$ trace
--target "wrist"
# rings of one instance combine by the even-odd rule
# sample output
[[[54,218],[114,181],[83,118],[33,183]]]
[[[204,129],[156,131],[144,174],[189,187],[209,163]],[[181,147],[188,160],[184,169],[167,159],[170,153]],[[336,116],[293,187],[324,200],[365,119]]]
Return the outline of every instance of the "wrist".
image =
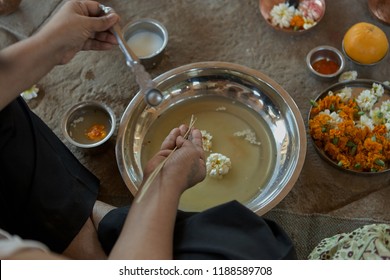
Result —
[[[137,202],[144,201],[149,201],[156,200],[159,202],[163,202],[169,205],[176,205],[178,204],[184,188],[180,188],[178,182],[174,182],[173,180],[169,179],[170,180],[165,180],[158,175],[151,184],[145,185],[146,180],[143,183],[137,194],[136,199]]]
[[[66,57],[69,52],[66,42],[63,35],[58,32],[55,32],[56,28],[45,27],[33,36],[39,46],[39,48],[45,52],[45,57],[48,58],[53,66],[60,65],[64,64],[71,59]]]

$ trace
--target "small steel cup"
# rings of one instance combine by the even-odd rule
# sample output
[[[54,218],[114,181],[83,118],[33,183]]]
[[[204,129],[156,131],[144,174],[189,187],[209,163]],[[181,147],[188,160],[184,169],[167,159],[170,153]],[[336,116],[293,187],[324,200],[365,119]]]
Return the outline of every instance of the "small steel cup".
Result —
[[[312,73],[316,76],[320,78],[326,79],[329,78],[334,78],[341,74],[345,67],[345,60],[343,54],[337,49],[333,47],[329,46],[319,46],[317,47],[312,49],[307,55],[306,60],[307,66]],[[339,66],[338,70],[333,73],[329,74],[323,74],[318,72],[314,69],[313,64],[322,59],[328,59],[338,64]]]
[[[137,56],[146,69],[150,69],[153,68],[160,63],[163,57],[164,53],[168,40],[168,33],[166,29],[163,24],[156,20],[147,18],[144,18],[131,22],[124,26],[122,30],[124,39],[129,43],[129,39],[130,41],[133,36],[138,36],[143,32],[149,32],[153,35],[157,35],[161,40],[160,45],[154,47],[156,48],[151,48],[150,52],[140,54],[139,51],[137,54],[137,49],[129,45],[132,50]],[[150,48],[150,46],[144,45],[144,49]]]

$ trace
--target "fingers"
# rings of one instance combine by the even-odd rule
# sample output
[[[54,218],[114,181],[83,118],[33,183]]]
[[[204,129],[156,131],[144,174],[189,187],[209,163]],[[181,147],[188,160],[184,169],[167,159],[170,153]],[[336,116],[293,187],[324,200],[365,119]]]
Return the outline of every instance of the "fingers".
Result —
[[[100,32],[95,34],[95,38],[87,39],[88,40],[84,43],[83,50],[110,50],[113,46],[118,44],[115,37],[112,33],[108,32]]]
[[[199,156],[200,156],[200,160],[205,161],[205,153],[203,147],[203,143],[201,131],[198,129],[193,129],[191,135],[192,142],[198,152]]]
[[[103,12],[100,6],[100,3],[95,1],[75,1],[75,4],[73,5],[78,5],[82,10],[84,15],[88,16],[97,17],[102,15],[103,13]]]
[[[110,14],[98,17],[95,17],[91,18],[91,28],[92,28],[94,32],[100,32],[109,30],[111,27],[119,21],[119,17],[118,15],[114,13],[110,13]]]
[[[172,129],[168,136],[166,137],[161,146],[161,149],[173,149],[177,146],[178,148],[182,147],[183,143],[187,140],[183,137],[185,137],[188,131],[188,126],[186,125],[181,125],[177,128]],[[202,135],[199,129],[191,129],[187,138],[194,146],[195,144],[196,149],[202,151],[203,153],[202,139]]]
[[[200,148],[203,152],[203,150],[202,135],[199,129],[193,129],[191,136],[192,140],[192,142],[196,147],[199,151]]]
[[[116,39],[114,35],[110,32],[106,31],[108,32],[100,32],[95,34],[95,40],[97,40],[101,42],[106,42],[111,44],[116,45],[118,44]]]
[[[183,138],[186,134],[188,130],[188,126],[184,124],[183,124],[179,126],[179,128],[181,136],[183,136]]]
[[[171,150],[175,148],[176,144],[176,139],[180,136],[181,132],[179,128],[174,128],[174,130],[173,128],[167,137],[166,137],[161,146],[161,150],[167,149]]]
[[[83,47],[83,50],[110,50],[113,46],[112,44],[105,42],[98,41],[93,39],[88,39],[85,43]]]
[[[188,141],[185,137],[188,130],[188,126],[182,125],[172,130],[162,143],[160,151],[149,161],[148,166],[144,171],[144,174],[149,174],[150,170],[153,170],[158,163],[172,155],[172,157],[168,160],[163,169],[164,174],[168,174],[165,177],[169,178],[176,175],[178,181],[178,185],[186,188],[190,187],[203,180],[206,174],[205,155],[202,146],[202,135],[199,129],[191,129]],[[176,149],[176,151],[172,154],[172,150]]]
[[[181,146],[182,142],[184,141],[183,135],[184,136],[187,130],[185,125],[182,125],[178,128],[176,128],[172,129],[168,136],[166,137],[161,146],[161,149],[174,149],[176,145],[177,146]],[[180,144],[181,145],[177,145],[178,143],[178,139]]]
[[[89,30],[92,32],[99,32],[106,31],[119,21],[119,16],[115,12],[104,15],[99,3],[94,1],[70,1],[65,4],[71,5],[75,12],[81,15],[89,17]]]

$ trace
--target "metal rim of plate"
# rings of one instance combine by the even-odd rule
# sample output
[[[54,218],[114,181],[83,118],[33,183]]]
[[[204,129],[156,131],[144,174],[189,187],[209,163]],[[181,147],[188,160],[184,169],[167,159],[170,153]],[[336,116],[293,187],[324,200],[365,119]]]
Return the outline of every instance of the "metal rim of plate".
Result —
[[[390,96],[390,87],[386,85],[381,82],[375,80],[365,79],[358,79],[356,80],[346,81],[337,83],[332,85],[320,93],[314,100],[315,102],[323,98],[327,95],[329,91],[336,92],[346,87],[359,88],[364,89],[368,89],[372,88],[372,84],[375,83],[381,84],[384,88],[386,94]],[[367,176],[371,176],[386,173],[390,171],[390,167],[385,170],[377,172],[362,172],[354,170],[344,168],[340,166],[334,161],[329,157],[328,157],[324,151],[317,146],[309,130],[308,131],[309,136],[310,134],[310,138],[315,149],[322,159],[323,159],[327,162],[332,166],[340,170],[353,174]],[[308,118],[308,125],[311,118],[311,112],[314,106],[311,106],[309,111]]]
[[[279,85],[261,72],[237,64],[215,61],[188,64],[171,70],[154,79],[156,85],[163,93],[164,99],[161,104],[153,108],[146,106],[138,92],[131,101],[122,116],[118,131],[116,150],[117,163],[123,180],[133,195],[138,191],[138,187],[142,181],[142,174],[140,158],[140,152],[142,148],[143,138],[142,133],[158,115],[168,108],[173,106],[185,98],[196,98],[205,94],[219,94],[239,100],[243,100],[254,106],[261,106],[257,109],[260,114],[268,114],[269,122],[273,125],[272,129],[277,129],[278,134],[274,134],[279,162],[274,172],[261,193],[245,204],[250,209],[259,214],[264,214],[278,204],[289,192],[296,182],[303,167],[307,147],[306,132],[303,119],[299,109],[290,95]],[[214,78],[221,82],[228,87],[220,89],[221,84],[215,82]],[[192,86],[197,85],[194,89],[188,89]],[[149,118],[148,114],[153,114]]]

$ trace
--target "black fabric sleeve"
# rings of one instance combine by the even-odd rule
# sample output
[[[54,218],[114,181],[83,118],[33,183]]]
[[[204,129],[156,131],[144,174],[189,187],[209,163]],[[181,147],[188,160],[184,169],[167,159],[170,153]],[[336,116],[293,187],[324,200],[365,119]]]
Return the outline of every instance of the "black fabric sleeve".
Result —
[[[246,260],[273,259],[296,259],[296,255],[294,247],[290,239],[287,235],[277,224],[272,221],[264,219],[257,215],[241,204],[236,201],[232,201],[212,208],[199,213],[190,213],[178,211],[175,228],[174,239],[174,259],[196,259],[200,260],[223,259]],[[129,207],[114,209],[104,217],[99,226],[98,235],[104,249],[109,254],[119,235],[124,222],[126,218]]]

